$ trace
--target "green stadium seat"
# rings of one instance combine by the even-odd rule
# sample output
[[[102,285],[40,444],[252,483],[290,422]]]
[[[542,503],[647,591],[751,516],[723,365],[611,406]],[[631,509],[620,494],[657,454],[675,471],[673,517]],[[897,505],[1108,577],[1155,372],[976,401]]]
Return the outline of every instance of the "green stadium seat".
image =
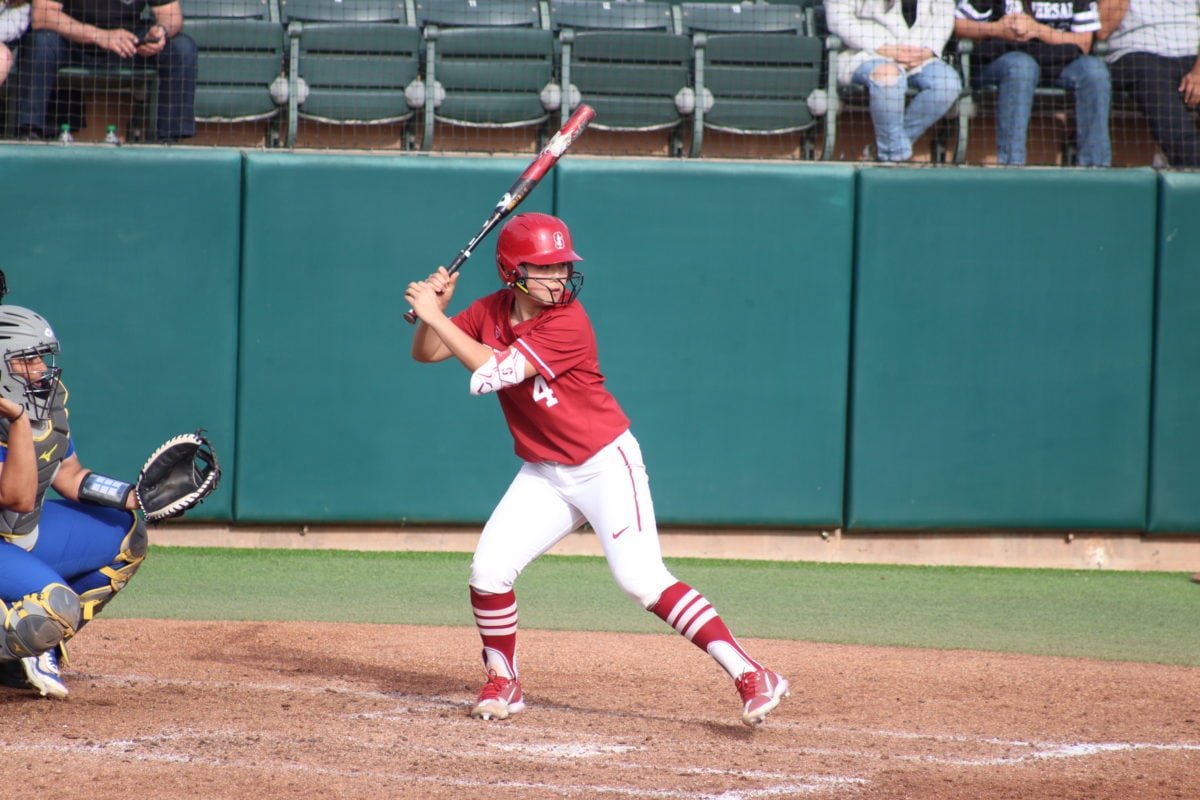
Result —
[[[551,0],[549,20],[560,44],[560,78],[566,100],[561,106],[561,124],[582,101],[598,112],[592,129],[629,132],[667,131],[667,150],[670,155],[682,155],[682,132],[694,95],[691,83],[691,39],[679,33],[675,7],[664,3],[606,2],[599,0]]]
[[[552,0],[549,7],[550,26],[557,31],[567,28],[575,30],[610,30],[679,32],[672,5],[663,3],[655,3],[601,0]]]
[[[436,25],[442,28],[453,27],[520,27],[543,28],[548,27],[543,19],[540,4],[535,0],[416,0],[416,21],[419,27],[425,28],[430,25]]]
[[[693,34],[698,32],[713,33],[780,33],[809,34],[813,32],[806,14],[812,6],[786,3],[770,4],[736,4],[692,1],[680,4],[682,33]]]
[[[805,158],[814,158],[817,120],[810,111],[807,102],[809,95],[820,87],[823,56],[823,43],[815,37],[784,33],[746,33],[712,34],[698,32],[693,35],[695,87],[696,100],[690,156],[695,157],[702,155],[704,129],[747,135],[802,134],[799,153]]]
[[[555,69],[554,42],[537,0],[416,0],[416,15],[425,39],[424,59],[426,84],[423,149],[433,149],[437,123],[477,128],[536,128],[539,146],[544,140],[546,125],[561,96],[554,81]]]
[[[432,147],[435,121],[469,127],[544,127],[560,96],[554,83],[554,47],[551,31],[540,28],[510,27],[459,27],[442,29],[434,24],[425,28],[426,48],[426,81],[434,90],[427,92],[424,149]]]
[[[301,119],[339,125],[370,125],[403,124],[402,135],[405,149],[412,149],[415,135],[408,124],[423,104],[424,85],[420,79],[421,38],[412,5],[394,0],[357,0],[348,3],[335,0],[282,0],[281,11],[289,42],[288,146],[294,146]]]
[[[671,155],[682,155],[682,125],[690,112],[688,97],[694,98],[690,75],[692,52],[690,39],[682,34],[650,32],[606,31],[575,31],[565,28],[560,35],[562,43],[562,79],[565,95],[573,98],[577,92],[581,102],[595,108],[597,116],[591,127],[600,130],[627,131],[668,131]]]
[[[282,106],[271,97],[271,86],[284,72],[284,43],[276,0],[182,0],[181,6],[185,20],[185,31],[197,44],[198,55],[195,114],[199,122],[228,122],[237,123],[266,121],[265,140],[269,147],[279,143],[279,122]]]

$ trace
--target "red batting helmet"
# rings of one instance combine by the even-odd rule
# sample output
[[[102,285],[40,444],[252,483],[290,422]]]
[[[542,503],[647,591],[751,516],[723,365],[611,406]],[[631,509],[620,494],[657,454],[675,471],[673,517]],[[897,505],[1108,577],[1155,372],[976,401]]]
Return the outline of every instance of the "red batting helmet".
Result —
[[[584,260],[574,252],[570,233],[565,223],[556,217],[540,213],[524,213],[515,216],[505,224],[498,238],[496,249],[496,257],[499,276],[506,285],[511,285],[526,278],[520,266],[524,264],[547,265]]]

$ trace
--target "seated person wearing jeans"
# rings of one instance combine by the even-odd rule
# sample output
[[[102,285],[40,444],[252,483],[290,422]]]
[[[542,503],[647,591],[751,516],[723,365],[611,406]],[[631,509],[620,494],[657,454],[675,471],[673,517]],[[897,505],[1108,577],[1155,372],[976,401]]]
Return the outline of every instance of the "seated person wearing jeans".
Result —
[[[1107,56],[1114,87],[1130,94],[1147,121],[1151,132],[1172,168],[1200,168],[1200,134],[1195,116],[1189,110],[1200,106],[1200,0],[1099,0],[1102,28],[1097,36],[1110,42]]]
[[[880,161],[906,161],[912,157],[914,142],[949,110],[961,93],[961,80],[956,70],[941,60],[941,54],[950,36],[954,23],[954,0],[825,0],[829,30],[842,40],[847,49],[839,56],[837,77],[840,86],[860,85],[868,88],[871,115],[875,131],[877,156]],[[906,106],[908,86],[918,89],[917,95]]]
[[[1079,166],[1110,166],[1112,157],[1109,125],[1111,90],[1107,66],[1102,59],[1089,55],[1095,33],[1101,25],[1095,0],[959,0],[955,28],[956,36],[978,40],[975,50],[980,69],[974,71],[973,81],[976,85],[999,84],[997,116],[997,159],[1000,164],[1019,165],[1026,164],[1026,143],[1035,89],[1041,81],[1075,91]]]
[[[142,16],[148,0],[33,0],[31,29],[21,46],[19,71],[17,124],[19,133],[29,138],[42,138],[53,134],[47,120],[51,102],[54,97],[59,67],[73,65],[96,67],[152,67],[158,71],[156,135],[160,141],[173,141],[195,135],[194,102],[197,50],[191,38],[181,34],[183,16],[179,0],[149,0],[153,21],[149,26]]]

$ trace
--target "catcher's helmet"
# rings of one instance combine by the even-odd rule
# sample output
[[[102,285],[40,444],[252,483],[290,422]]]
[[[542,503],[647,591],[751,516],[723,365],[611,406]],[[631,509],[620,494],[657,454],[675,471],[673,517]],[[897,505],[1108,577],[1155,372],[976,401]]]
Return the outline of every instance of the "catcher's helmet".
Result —
[[[57,393],[61,386],[59,379],[62,370],[54,364],[60,349],[60,344],[48,322],[40,315],[26,308],[12,305],[0,305],[0,352],[2,359],[0,366],[0,396],[24,407],[32,420],[43,420],[49,417]],[[36,358],[41,360],[42,366],[32,371],[22,367],[14,369],[13,362]]]
[[[496,257],[498,272],[502,282],[528,293],[526,282],[529,278],[523,265],[528,264],[543,266],[565,263],[570,265],[567,278],[561,280],[566,290],[560,304],[570,303],[578,294],[583,285],[583,274],[574,270],[574,262],[584,260],[574,251],[570,233],[565,223],[556,217],[540,213],[525,213],[514,216],[503,228],[497,240]]]

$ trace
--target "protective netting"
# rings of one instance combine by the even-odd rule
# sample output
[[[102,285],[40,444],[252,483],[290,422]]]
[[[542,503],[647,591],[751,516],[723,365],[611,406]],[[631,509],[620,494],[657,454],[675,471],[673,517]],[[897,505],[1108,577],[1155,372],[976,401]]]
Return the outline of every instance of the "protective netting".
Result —
[[[210,146],[521,153],[535,151],[581,101],[595,108],[598,116],[578,150],[611,155],[935,163],[1200,167],[1197,105],[1200,101],[1200,0],[835,0],[740,4],[646,0],[178,0],[154,6],[142,0],[11,0],[0,3],[0,92],[4,138],[54,140],[67,130],[75,141],[170,142]]]

